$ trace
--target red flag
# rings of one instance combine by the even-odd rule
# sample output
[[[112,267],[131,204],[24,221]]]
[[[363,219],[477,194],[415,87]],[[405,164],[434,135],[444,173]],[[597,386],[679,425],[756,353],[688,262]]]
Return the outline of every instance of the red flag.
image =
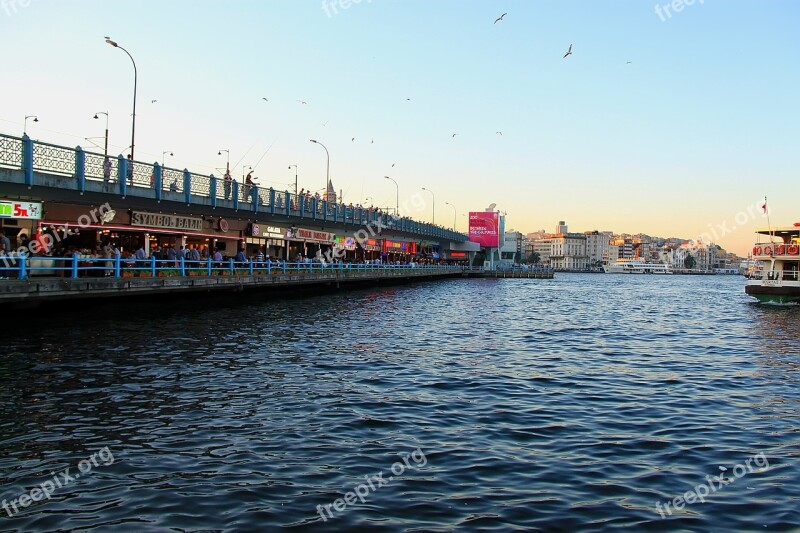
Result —
[[[766,214],[767,212],[767,201],[766,196],[764,202],[761,207],[763,212]]]

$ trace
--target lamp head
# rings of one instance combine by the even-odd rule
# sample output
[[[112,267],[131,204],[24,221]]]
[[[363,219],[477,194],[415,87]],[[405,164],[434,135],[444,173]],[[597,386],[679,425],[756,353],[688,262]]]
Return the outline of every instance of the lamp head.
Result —
[[[98,115],[96,113],[93,118],[95,119],[99,119]]]
[[[318,141],[313,139],[310,139],[310,142],[314,143],[318,143]]]
[[[105,42],[114,47],[118,47],[118,45],[115,41],[111,40],[107,35],[105,38]]]
[[[38,117],[34,117],[33,122],[38,122]]]

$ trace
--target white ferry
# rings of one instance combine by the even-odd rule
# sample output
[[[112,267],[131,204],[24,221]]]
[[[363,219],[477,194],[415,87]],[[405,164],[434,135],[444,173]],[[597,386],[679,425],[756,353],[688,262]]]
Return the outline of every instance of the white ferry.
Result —
[[[756,244],[752,249],[753,260],[761,262],[762,268],[749,271],[745,292],[763,303],[778,304],[800,304],[800,223],[796,223],[793,227],[774,228],[758,230],[756,234],[766,236],[771,241],[777,241]]]
[[[605,273],[622,274],[673,274],[669,265],[662,263],[648,263],[643,261],[631,260],[626,260],[613,263],[607,263],[602,266]]]

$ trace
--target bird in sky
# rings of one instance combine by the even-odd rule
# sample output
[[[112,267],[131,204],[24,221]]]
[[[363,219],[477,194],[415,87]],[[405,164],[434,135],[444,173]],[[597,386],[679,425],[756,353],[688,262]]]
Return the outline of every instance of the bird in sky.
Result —
[[[394,163],[391,165],[393,169],[394,166],[395,168],[395,163]]]
[[[453,133],[452,136],[452,138],[454,138],[459,134],[457,133]]]
[[[355,141],[355,137],[354,136],[351,140],[351,142],[354,142]]]
[[[267,103],[268,101],[268,99],[266,97],[262,97],[262,100],[266,101]]]
[[[298,100],[296,101],[302,104],[302,105],[306,105],[307,103],[306,101]]]
[[[494,22],[494,24],[497,24],[499,22],[504,20],[504,18],[507,14],[508,13],[503,13],[502,15],[497,18]]]
[[[374,144],[374,139],[371,139],[371,143],[369,144]]]
[[[631,61],[626,61],[626,64],[630,64],[633,62]]]
[[[407,101],[411,101],[411,98],[407,98]]]
[[[326,122],[322,123],[322,126],[325,127],[329,121],[324,121]]]
[[[568,49],[568,50],[563,57],[564,58],[569,57],[567,56],[572,55],[572,45],[571,43]]]
[[[155,99],[151,100],[151,103],[156,103],[157,101],[158,100]]]
[[[496,131],[496,134],[501,136],[504,134],[500,131]]]

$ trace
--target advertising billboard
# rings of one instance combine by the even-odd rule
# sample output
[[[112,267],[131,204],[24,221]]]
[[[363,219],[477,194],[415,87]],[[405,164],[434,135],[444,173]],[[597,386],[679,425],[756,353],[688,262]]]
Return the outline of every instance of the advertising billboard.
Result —
[[[478,243],[480,246],[490,248],[498,248],[500,232],[499,223],[500,216],[498,212],[469,212],[469,240]]]

